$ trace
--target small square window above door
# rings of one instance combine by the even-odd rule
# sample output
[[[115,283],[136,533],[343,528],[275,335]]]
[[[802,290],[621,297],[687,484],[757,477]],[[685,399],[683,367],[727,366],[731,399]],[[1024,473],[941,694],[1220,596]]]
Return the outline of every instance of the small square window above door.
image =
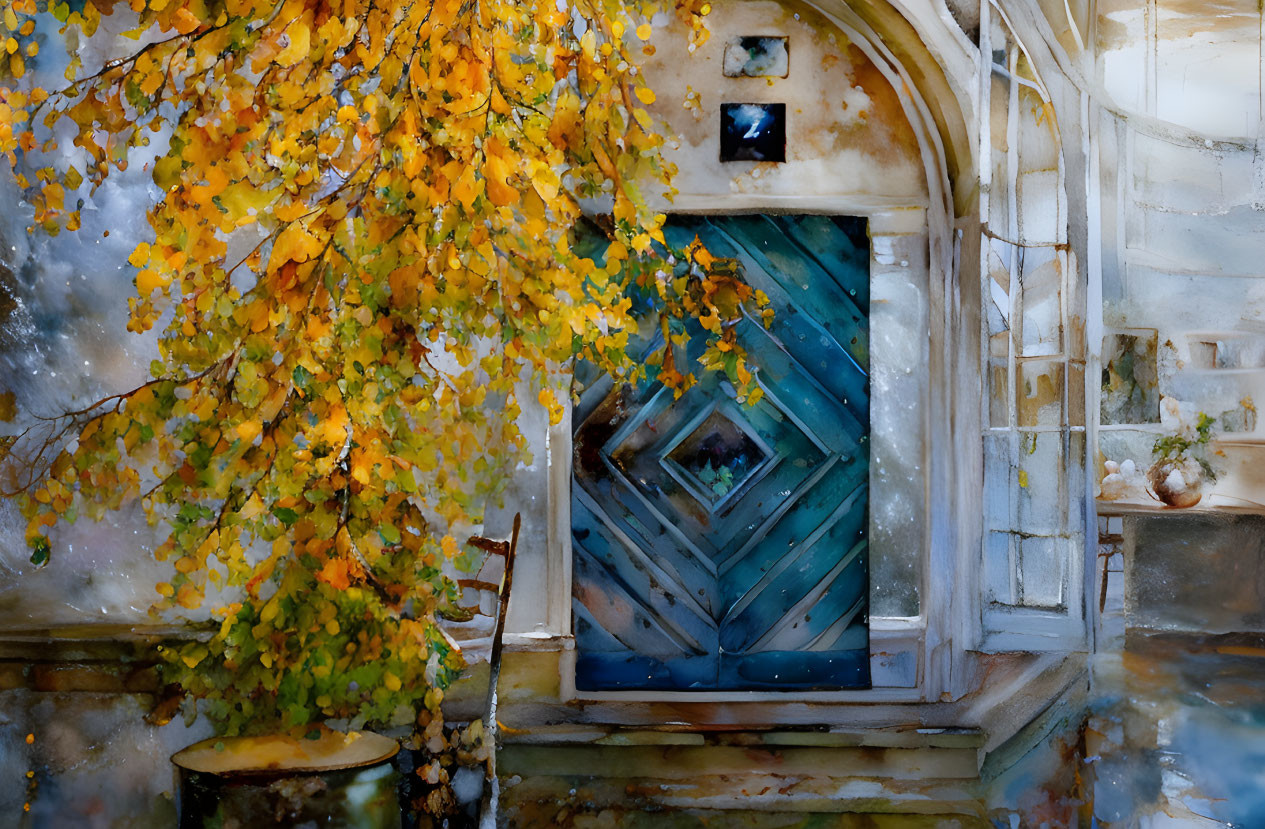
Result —
[[[695,371],[699,382],[679,396],[653,380],[620,388],[606,379],[588,383],[574,412],[574,461],[572,483],[573,613],[577,650],[576,687],[582,690],[776,690],[869,688],[868,569],[869,382],[868,377],[869,250],[864,220],[852,217],[735,215],[673,217],[665,231],[671,243],[684,247],[697,235],[713,255],[736,260],[747,282],[768,295],[775,313],[769,329],[751,317],[738,323],[738,340],[765,395],[755,404],[742,403],[722,372]],[[647,340],[639,346],[652,354],[662,343]],[[686,356],[697,360],[701,336]]]
[[[782,103],[723,103],[721,107],[720,158],[721,162],[746,161],[769,162],[784,162],[786,158],[786,105]]]

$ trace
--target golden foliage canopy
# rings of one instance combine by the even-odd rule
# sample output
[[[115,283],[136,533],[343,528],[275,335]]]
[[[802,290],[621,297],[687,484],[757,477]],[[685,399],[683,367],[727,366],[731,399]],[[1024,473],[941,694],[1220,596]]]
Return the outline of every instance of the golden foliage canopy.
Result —
[[[521,388],[561,418],[550,376],[578,356],[628,379],[650,371],[678,390],[693,381],[673,360],[689,319],[701,320],[711,362],[747,386],[750,378],[730,330],[751,295],[733,276],[709,272],[706,251],[669,252],[645,193],[670,192],[672,174],[638,66],[658,5],[578,0],[82,0],[76,4],[13,0],[2,7],[7,79],[0,91],[0,141],[44,233],[79,228],[76,192],[89,192],[137,158],[148,157],[159,196],[147,214],[153,238],[131,252],[137,278],[128,328],[157,331],[160,355],[144,385],[61,417],[34,438],[51,460],[14,485],[25,505],[34,562],[49,559],[48,527],[138,500],[168,532],[154,555],[172,563],[172,578],[158,585],[158,611],[197,607],[211,589],[226,589],[215,635],[171,650],[168,671],[231,731],[301,725],[334,717],[376,723],[437,706],[462,657],[436,623],[436,614],[458,597],[445,569],[461,552],[451,533],[478,522],[482,507],[525,451],[517,423]],[[42,88],[34,80],[49,13],[57,18],[72,58],[63,84]],[[126,28],[136,47],[99,65],[82,65],[74,49],[105,21]],[[644,363],[626,354],[635,307],[656,314],[667,335],[662,354]],[[603,250],[585,257],[577,235],[587,213],[604,232]],[[700,41],[706,6],[668,6]]]

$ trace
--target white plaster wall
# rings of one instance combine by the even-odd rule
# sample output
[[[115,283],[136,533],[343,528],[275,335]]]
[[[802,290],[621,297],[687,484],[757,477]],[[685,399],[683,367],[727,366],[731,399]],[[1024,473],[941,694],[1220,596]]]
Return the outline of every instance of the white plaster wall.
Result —
[[[679,167],[676,186],[683,196],[698,198],[742,194],[757,198],[770,196],[806,200],[824,196],[899,205],[923,205],[928,189],[915,135],[907,121],[898,97],[870,60],[841,32],[806,4],[750,0],[715,4],[708,18],[709,40],[692,54],[680,26],[662,14],[652,42],[656,52],[643,66],[648,81],[659,95],[653,113],[665,119],[681,140],[680,148],[668,155]],[[786,103],[787,107],[787,162],[782,164],[720,161],[718,138],[720,102]],[[721,70],[726,42],[745,35],[777,35],[789,37],[790,67],[787,78],[725,78]],[[698,93],[698,104],[687,110],[683,105],[690,91]]]
[[[1213,137],[1255,136],[1260,118],[1261,64],[1261,8],[1253,0],[1106,0],[1098,4],[1096,25],[1097,79],[1109,102],[1125,111],[1146,115]]]
[[[1118,153],[1106,160],[1114,167],[1114,187],[1105,195],[1117,222],[1117,234],[1104,240],[1103,295],[1103,321],[1107,330],[1153,329],[1158,336],[1158,393],[1180,400],[1189,417],[1200,410],[1214,417],[1241,407],[1243,400],[1265,401],[1265,361],[1257,356],[1265,346],[1265,215],[1260,208],[1265,201],[1256,147],[1241,143],[1204,140],[1103,115],[1103,124],[1116,133]],[[1255,472],[1244,479],[1242,466],[1256,466],[1262,450],[1250,444],[1261,439],[1259,427],[1251,433],[1223,435],[1242,444],[1212,459],[1222,478],[1206,490],[1207,504],[1247,508],[1265,501],[1265,492]],[[1132,458],[1141,469],[1150,465],[1153,438],[1167,426],[1104,423],[1098,444],[1106,459]],[[1221,357],[1213,362],[1200,349],[1200,343],[1220,344]]]

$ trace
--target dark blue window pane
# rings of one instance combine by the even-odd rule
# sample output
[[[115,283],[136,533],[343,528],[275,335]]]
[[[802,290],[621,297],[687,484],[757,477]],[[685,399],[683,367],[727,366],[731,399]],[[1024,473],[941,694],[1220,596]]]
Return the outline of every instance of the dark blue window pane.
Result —
[[[723,103],[721,107],[721,161],[758,161],[785,162],[786,140],[786,105],[782,103],[770,104],[746,103]]]

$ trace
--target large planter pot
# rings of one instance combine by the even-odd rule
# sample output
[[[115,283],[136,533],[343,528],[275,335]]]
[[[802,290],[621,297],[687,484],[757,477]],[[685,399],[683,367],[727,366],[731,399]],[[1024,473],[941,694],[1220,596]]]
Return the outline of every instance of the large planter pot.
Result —
[[[180,829],[243,829],[285,826],[355,827],[359,829],[400,829],[401,813],[397,792],[399,776],[391,761],[399,749],[396,741],[377,734],[324,732],[318,739],[297,739],[285,736],[212,738],[179,751],[171,758],[180,775]]]

